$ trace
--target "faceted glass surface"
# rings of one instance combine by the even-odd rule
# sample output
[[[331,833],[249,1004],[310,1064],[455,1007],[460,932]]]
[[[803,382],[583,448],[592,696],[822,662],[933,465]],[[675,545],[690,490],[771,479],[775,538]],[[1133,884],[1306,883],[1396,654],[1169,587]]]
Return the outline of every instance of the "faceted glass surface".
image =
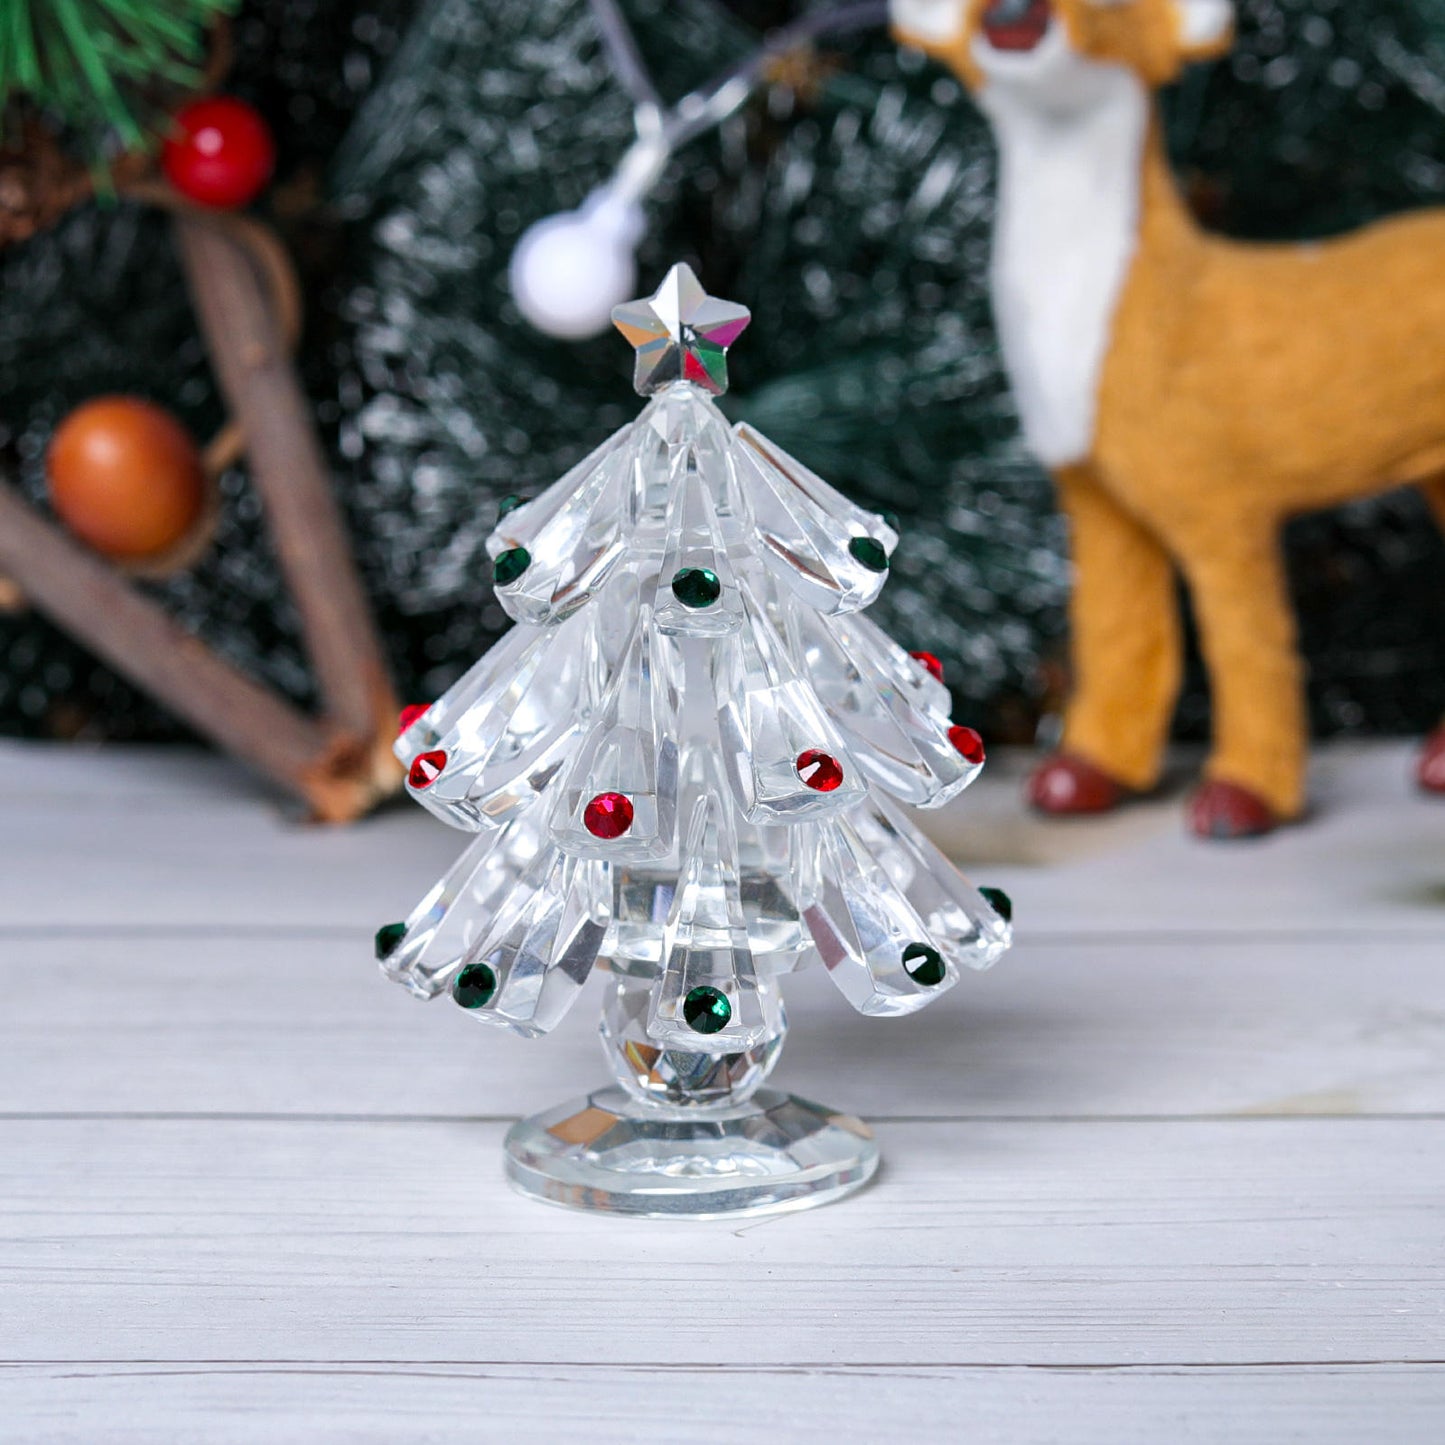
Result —
[[[751,1047],[779,1030],[780,1006],[775,983],[757,974],[741,897],[736,839],[726,802],[720,792],[709,789],[693,796],[680,873],[663,933],[663,971],[653,990],[648,1033],[662,1044],[703,1052],[726,1052]],[[726,1018],[713,1013],[701,1029],[694,1025],[697,989],[714,990],[727,1004]]]
[[[980,769],[963,757],[950,739],[947,714],[936,711],[936,694],[943,693],[943,706],[947,708],[947,694],[917,662],[858,615],[826,617],[796,609],[788,617],[794,646],[808,658],[811,678],[820,701],[847,738],[858,763],[873,783],[914,805],[934,808],[952,799],[974,779]]]
[[[1002,955],[1011,942],[1011,927],[895,806],[875,793],[863,808],[829,826],[824,838],[818,893],[805,914],[817,948],[834,981],[861,1013],[884,1015],[912,1012],[955,983],[958,968],[987,969]],[[910,971],[907,952],[920,946],[938,951],[945,969],[936,982]]]
[[[488,686],[459,714],[451,702],[454,689],[431,709],[438,722],[456,718],[441,740],[449,758],[448,767],[423,799],[429,808],[457,826],[473,828],[495,826],[537,797],[578,744],[584,724],[596,708],[602,681],[597,654],[591,644],[585,619],[575,618],[556,628],[517,628],[493,651],[504,654],[504,666],[488,680]],[[457,688],[470,687],[466,677]]]
[[[707,295],[689,266],[675,264],[652,297],[620,305],[613,309],[613,322],[636,350],[634,388],[646,396],[678,381],[691,382],[716,395],[727,390],[726,351],[751,321],[748,308]]]
[[[633,425],[628,446],[628,493],[629,567],[650,580],[656,565],[658,582],[665,584],[677,569],[662,570],[663,553],[670,545],[683,554],[691,547],[720,559],[726,554],[728,567],[749,565],[750,538],[744,531],[743,505],[735,479],[733,434],[725,418],[705,394],[691,386],[673,386],[655,396]]]
[[[724,764],[740,809],[750,822],[795,822],[838,814],[862,800],[866,790],[863,772],[853,760],[811,686],[795,670],[786,647],[760,604],[744,587],[744,624],[738,635],[719,641],[713,656],[715,686],[720,707],[718,721]],[[838,761],[844,775],[838,787],[823,792],[811,787],[798,772],[797,759],[815,749]]]
[[[979,971],[989,968],[1006,952],[1012,941],[1012,926],[980,889],[976,889],[894,803],[876,792],[852,820],[866,847],[905,896],[926,927],[924,938],[939,948],[955,965]]]
[[[692,470],[679,481],[669,513],[668,536],[658,577],[655,607],[656,622],[661,631],[694,637],[715,637],[738,630],[743,614],[736,579],[701,476]]]
[[[930,936],[914,907],[847,819],[829,823],[823,842],[820,892],[805,914],[816,945],[828,973],[850,1003],[862,1013],[877,1016],[897,1016],[915,1011],[956,982],[956,972],[950,970],[933,986],[921,984],[907,970],[904,952],[921,943],[927,946]]]
[[[807,840],[790,827],[754,827],[738,816],[734,819],[740,899],[755,972],[771,977],[794,970],[815,956],[811,936],[801,918],[800,899],[806,896],[814,870]],[[602,952],[606,965],[616,972],[651,978],[661,969],[665,953],[665,932],[682,869],[680,851],[653,863],[614,866],[613,925]],[[690,741],[684,749],[684,785],[695,798],[709,788],[709,755],[717,750],[715,737]]]
[[[599,711],[574,751],[557,786],[550,824],[554,840],[569,853],[618,863],[666,856],[673,847],[677,816],[678,742],[681,730],[680,659],[670,639],[653,629],[650,608],[640,608],[631,642],[619,663]],[[588,808],[599,795],[613,792],[623,794],[632,808],[632,819],[625,832],[615,837],[599,836],[587,823]]]
[[[466,956],[466,966],[485,964],[497,978],[496,993],[484,1007],[470,1009],[471,1016],[529,1036],[551,1031],[571,1006],[595,963],[609,921],[610,889],[606,866],[592,860],[571,858],[551,846],[543,848],[499,903],[485,930]]]
[[[580,461],[560,479],[537,496],[516,506],[508,508],[499,515],[497,526],[487,543],[487,554],[494,559],[504,551],[521,545],[534,558],[537,554],[536,541],[559,517],[575,509],[576,496],[600,473],[610,474],[610,457],[627,444],[627,436],[624,431],[609,438]]]
[[[605,984],[601,1041],[614,1076],[629,1094],[647,1103],[667,1105],[676,1108],[717,1107],[744,1103],[769,1074],[781,1049],[787,1024],[780,1007],[776,1032],[743,1049],[728,1054],[662,1046],[647,1030],[651,1010],[650,987],[643,981],[623,977]]]
[[[519,1190],[547,1202],[595,1212],[659,1218],[730,1218],[804,1209],[831,1202],[865,1185],[876,1171],[880,1155],[870,1130],[857,1118],[765,1087],[747,1103],[720,1111],[642,1106],[620,1088],[606,1089],[520,1122],[509,1131],[505,1145],[508,1177]]]
[[[434,886],[406,919],[401,942],[394,942],[381,961],[383,972],[421,998],[430,998],[444,991],[491,920],[498,903],[516,886],[542,845],[541,820],[535,807],[496,831],[484,832],[466,849],[446,875]]]
[[[532,532],[528,525],[532,504],[519,508],[504,519],[487,545],[499,567],[520,548],[528,554],[528,564],[520,570],[508,565],[496,578],[498,600],[516,621],[537,625],[562,619],[586,604],[627,549],[622,530],[627,473],[625,452],[613,447],[567,501]]]
[[[463,675],[446,693],[409,721],[399,733],[393,745],[394,756],[406,764],[418,753],[432,747],[457,725],[458,720],[471,708],[489,699],[489,695],[510,674],[520,656],[539,635],[531,629],[513,629]]]
[[[855,556],[850,545],[856,538],[869,538],[890,553],[898,537],[882,518],[852,505],[795,460],[743,423],[735,430],[738,475],[764,560],[780,581],[807,606],[829,613],[851,611],[868,606],[880,593],[887,573]]]

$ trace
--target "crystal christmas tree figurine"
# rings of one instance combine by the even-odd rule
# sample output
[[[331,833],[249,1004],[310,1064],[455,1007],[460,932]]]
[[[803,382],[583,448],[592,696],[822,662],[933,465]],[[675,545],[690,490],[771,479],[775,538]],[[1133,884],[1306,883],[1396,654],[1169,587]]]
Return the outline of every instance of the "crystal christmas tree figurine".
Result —
[[[709,397],[726,389],[726,349],[748,323],[748,311],[707,296],[687,266],[675,266],[654,297],[616,308],[616,324],[637,349],[636,387],[651,399],[641,414],[540,496],[505,513],[489,542],[498,599],[518,625],[438,702],[407,714],[397,745],[413,796],[446,821],[478,837],[408,918],[376,935],[384,972],[424,999],[445,993],[477,1019],[536,1036],[555,1027],[596,966],[608,972],[601,1034],[616,1085],[516,1126],[507,1137],[507,1168],[518,1186],[553,1201],[626,1213],[704,1215],[820,1203],[863,1183],[877,1166],[876,1145],[859,1121],[763,1087],[787,1029],[780,986],[786,973],[819,960],[855,1009],[876,1016],[909,1014],[953,986],[961,970],[988,968],[1009,944],[1008,901],[971,888],[913,825],[898,804],[937,807],[966,787],[984,763],[979,735],[952,722],[936,659],[903,650],[860,614],[881,590],[897,535],[746,425],[730,426]]]

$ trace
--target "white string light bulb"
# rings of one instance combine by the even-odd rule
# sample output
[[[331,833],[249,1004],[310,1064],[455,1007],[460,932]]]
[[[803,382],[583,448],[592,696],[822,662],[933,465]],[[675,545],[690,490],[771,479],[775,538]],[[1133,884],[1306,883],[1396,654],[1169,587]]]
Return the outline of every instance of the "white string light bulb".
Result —
[[[636,282],[636,250],[647,229],[643,204],[675,150],[733,114],[762,80],[768,59],[827,33],[839,33],[886,23],[886,0],[861,0],[806,14],[775,33],[755,54],[667,108],[662,104],[615,0],[589,0],[598,29],[618,81],[633,99],[637,136],[609,182],[591,193],[579,209],[546,216],[523,232],[509,264],[509,287],[523,318],[543,334],[570,341],[587,339],[608,330],[613,308],[631,298]]]
[[[580,208],[542,218],[522,234],[508,268],[512,295],[524,318],[543,334],[567,340],[587,339],[610,329],[612,309],[633,296],[636,282],[636,249],[647,228],[642,199],[651,191],[672,152],[657,115],[640,108],[638,116],[639,136],[624,156],[610,182],[591,193]]]
[[[581,341],[609,328],[612,308],[633,296],[636,280],[635,249],[645,230],[645,217],[638,203],[620,200],[605,189],[593,193],[580,209],[548,216],[527,229],[513,253],[509,273],[512,296],[525,319],[539,331],[557,338]]]

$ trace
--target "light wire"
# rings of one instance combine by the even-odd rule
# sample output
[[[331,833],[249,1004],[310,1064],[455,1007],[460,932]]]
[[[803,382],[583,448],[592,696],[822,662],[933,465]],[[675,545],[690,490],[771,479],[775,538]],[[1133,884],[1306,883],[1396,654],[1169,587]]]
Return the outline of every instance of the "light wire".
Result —
[[[640,54],[633,33],[615,0],[588,0],[617,81],[635,103],[639,136],[657,136],[670,152],[717,125],[737,110],[756,88],[768,64],[778,56],[825,35],[836,35],[887,24],[887,0],[864,0],[811,11],[766,36],[762,45],[752,54],[711,81],[689,92],[670,108],[664,105]]]

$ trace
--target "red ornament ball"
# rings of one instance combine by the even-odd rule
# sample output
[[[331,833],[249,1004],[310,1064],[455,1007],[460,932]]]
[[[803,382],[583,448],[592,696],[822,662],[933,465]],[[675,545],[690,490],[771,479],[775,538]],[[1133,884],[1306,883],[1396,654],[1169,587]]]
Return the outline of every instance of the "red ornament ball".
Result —
[[[135,397],[111,396],[94,399],[71,412],[56,429],[47,450],[46,469],[51,505],[69,530],[95,550],[117,561],[135,562],[159,557],[176,547],[199,521],[204,510],[206,482],[200,455],[188,431],[166,410]]]
[[[804,784],[815,791],[828,792],[836,790],[843,782],[844,770],[838,759],[819,749],[808,749],[799,755],[795,762],[795,770]]]
[[[627,796],[619,792],[609,791],[594,796],[585,807],[583,818],[584,824],[589,832],[600,839],[610,840],[620,837],[630,829],[634,818],[634,808]]]
[[[408,782],[413,789],[420,790],[433,784],[445,768],[447,761],[447,753],[442,750],[431,750],[419,754],[413,759],[408,772]]]
[[[936,655],[926,651],[913,651],[909,655],[919,663],[941,684],[944,680],[944,672],[942,663]]]
[[[232,97],[219,96],[192,102],[175,115],[175,134],[166,140],[161,161],[166,177],[179,193],[200,205],[228,210],[245,206],[259,194],[271,177],[275,160],[275,145],[265,122],[251,106]]]
[[[981,765],[985,759],[985,750],[981,735],[973,728],[961,725],[952,725],[948,731],[948,738],[953,747],[972,765]]]

